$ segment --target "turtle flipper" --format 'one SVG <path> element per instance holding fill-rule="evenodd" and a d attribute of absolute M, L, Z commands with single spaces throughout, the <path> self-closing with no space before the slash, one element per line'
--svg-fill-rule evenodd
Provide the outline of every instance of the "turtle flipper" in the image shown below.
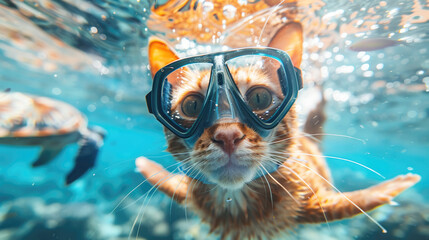
<path fill-rule="evenodd" d="M 82 140 L 79 142 L 80 146 L 78 153 L 75 159 L 75 163 L 73 169 L 67 174 L 66 179 L 66 185 L 70 184 L 79 178 L 90 169 L 95 165 L 95 161 L 98 153 L 103 141 L 101 137 L 95 133 L 91 133 L 87 136 L 84 136 Z"/>
<path fill-rule="evenodd" d="M 42 148 L 37 159 L 32 163 L 32 167 L 36 167 L 44 165 L 48 163 L 54 159 L 63 149 L 63 146 L 56 148 L 52 148 L 42 147 Z"/>

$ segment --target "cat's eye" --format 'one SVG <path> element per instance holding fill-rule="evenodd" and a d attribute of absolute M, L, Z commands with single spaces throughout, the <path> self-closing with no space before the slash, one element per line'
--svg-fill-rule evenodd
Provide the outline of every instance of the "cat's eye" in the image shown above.
<path fill-rule="evenodd" d="M 247 91 L 246 96 L 247 102 L 250 108 L 254 111 L 263 110 L 267 108 L 271 105 L 272 101 L 272 95 L 270 91 L 267 88 L 263 87 L 253 87 Z"/>
<path fill-rule="evenodd" d="M 189 95 L 184 98 L 181 105 L 181 109 L 184 115 L 191 118 L 197 118 L 201 110 L 203 103 L 203 98 L 200 94 L 194 93 Z"/>

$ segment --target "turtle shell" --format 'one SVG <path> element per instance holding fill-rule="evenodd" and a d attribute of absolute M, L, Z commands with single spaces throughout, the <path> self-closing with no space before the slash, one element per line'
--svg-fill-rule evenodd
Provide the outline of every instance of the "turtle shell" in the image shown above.
<path fill-rule="evenodd" d="M 34 96 L 16 92 L 5 92 L 0 94 L 0 137 L 41 137 L 67 134 L 87 128 L 87 121 L 84 115 L 71 105 L 60 101 L 44 97 Z"/>

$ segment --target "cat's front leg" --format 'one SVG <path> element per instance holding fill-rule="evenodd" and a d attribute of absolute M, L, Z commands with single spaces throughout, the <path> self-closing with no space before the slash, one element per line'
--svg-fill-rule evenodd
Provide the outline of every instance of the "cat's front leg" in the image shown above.
<path fill-rule="evenodd" d="M 187 197 L 189 201 L 189 196 L 187 196 L 188 185 L 190 181 L 189 177 L 181 174 L 174 174 L 166 170 L 159 164 L 144 157 L 140 157 L 136 159 L 136 165 L 140 173 L 146 178 L 148 182 L 155 186 L 155 187 L 169 196 L 175 200 L 179 203 L 183 202 Z"/>
<path fill-rule="evenodd" d="M 351 192 L 339 193 L 335 192 L 332 190 L 322 190 L 315 193 L 309 200 L 305 207 L 304 214 L 300 216 L 299 221 L 302 223 L 315 223 L 341 219 L 350 217 L 373 209 L 387 203 L 391 203 L 393 198 L 402 192 L 420 181 L 420 176 L 415 174 L 399 175 L 396 178 L 389 180 L 368 188 Z"/>

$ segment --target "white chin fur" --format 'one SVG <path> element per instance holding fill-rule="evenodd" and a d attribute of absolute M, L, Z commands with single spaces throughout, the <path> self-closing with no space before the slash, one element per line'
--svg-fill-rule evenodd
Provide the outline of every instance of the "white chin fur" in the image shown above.
<path fill-rule="evenodd" d="M 238 170 L 232 170 L 222 168 L 212 172 L 209 174 L 207 174 L 208 179 L 212 182 L 216 183 L 217 184 L 221 187 L 225 189 L 229 189 L 233 190 L 243 188 L 244 184 L 249 182 L 253 179 L 256 174 L 256 173 L 255 169 L 251 168 L 245 168 Z"/>

